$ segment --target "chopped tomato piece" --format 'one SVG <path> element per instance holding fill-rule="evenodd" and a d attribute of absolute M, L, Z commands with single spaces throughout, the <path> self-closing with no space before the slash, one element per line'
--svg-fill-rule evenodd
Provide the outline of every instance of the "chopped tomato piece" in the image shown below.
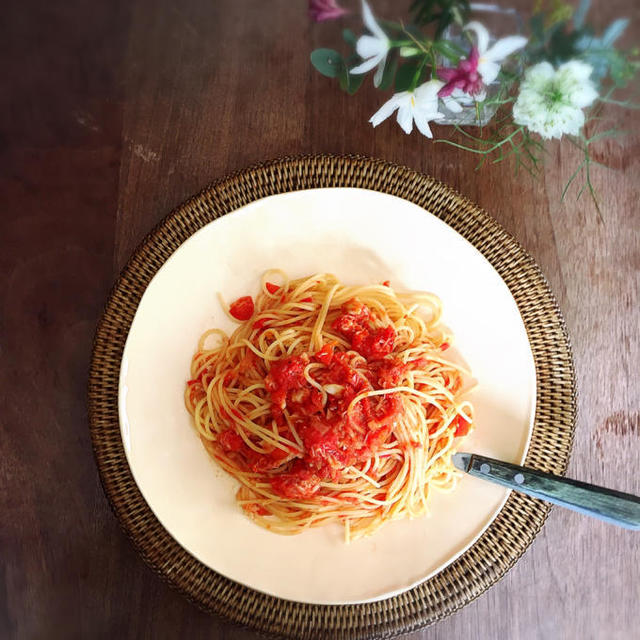
<path fill-rule="evenodd" d="M 280 286 L 270 282 L 266 282 L 265 285 L 269 293 L 274 294 L 278 292 L 280 288 Z"/>
<path fill-rule="evenodd" d="M 230 305 L 229 312 L 231 316 L 240 321 L 246 321 L 254 314 L 254 302 L 250 296 L 244 296 L 239 298 Z"/>
<path fill-rule="evenodd" d="M 315 355 L 315 358 L 322 363 L 328 366 L 333 359 L 336 342 L 326 343 Z"/>
<path fill-rule="evenodd" d="M 368 323 L 371 317 L 371 313 L 368 307 L 356 299 L 352 299 L 342 306 L 343 313 L 333 322 L 333 328 L 341 333 L 347 338 L 351 338 L 357 331 L 361 331 Z"/>
<path fill-rule="evenodd" d="M 389 280 L 385 280 L 382 284 L 384 285 L 382 286 L 390 287 L 390 282 Z"/>
<path fill-rule="evenodd" d="M 394 347 L 396 334 L 393 326 L 373 328 L 371 321 L 375 319 L 368 307 L 356 299 L 352 299 L 342 306 L 343 313 L 334 320 L 332 327 L 350 340 L 352 348 L 368 359 L 381 359 L 392 352 Z"/>
<path fill-rule="evenodd" d="M 467 422 L 461 415 L 458 415 L 456 419 L 457 424 L 456 429 L 454 433 L 454 437 L 462 437 L 467 435 L 470 431 L 471 423 Z"/>
<path fill-rule="evenodd" d="M 287 390 L 291 389 L 300 388 L 305 384 L 304 370 L 309 361 L 308 356 L 291 356 L 281 359 L 273 363 L 270 371 L 265 380 L 266 386 L 269 391 L 274 390 L 279 387 L 283 387 Z"/>
<path fill-rule="evenodd" d="M 248 351 L 244 357 L 239 361 L 237 368 L 240 373 L 244 373 L 254 368 L 256 363 L 256 356 L 252 351 Z"/>
<path fill-rule="evenodd" d="M 450 345 L 449 344 L 448 342 L 443 342 L 440 346 L 440 350 L 444 351 L 444 350 L 448 349 Z"/>
<path fill-rule="evenodd" d="M 267 516 L 271 513 L 261 505 L 254 503 L 249 503 L 247 504 L 243 504 L 242 507 L 247 513 L 252 513 L 261 516 Z"/>
<path fill-rule="evenodd" d="M 278 447 L 274 447 L 274 448 L 268 455 L 275 461 L 279 461 L 283 460 L 289 456 L 289 452 L 282 449 Z"/>
<path fill-rule="evenodd" d="M 391 426 L 387 425 L 374 430 L 369 431 L 365 440 L 367 446 L 374 450 L 376 449 L 386 441 L 389 436 L 391 432 Z"/>
<path fill-rule="evenodd" d="M 308 355 L 304 354 L 301 356 L 290 356 L 277 361 L 272 364 L 271 369 L 265 379 L 265 385 L 270 394 L 273 405 L 277 408 L 284 409 L 286 405 L 287 393 L 292 390 L 304 388 L 306 381 L 304 374 L 304 370 L 309 361 Z"/>
<path fill-rule="evenodd" d="M 228 429 L 221 432 L 218 436 L 218 441 L 224 450 L 238 452 L 244 447 L 244 440 L 232 429 Z"/>
<path fill-rule="evenodd" d="M 391 326 L 370 330 L 362 330 L 355 332 L 352 338 L 352 347 L 361 354 L 367 358 L 376 359 L 380 359 L 392 352 L 394 346 L 396 334 L 395 329 Z"/>
<path fill-rule="evenodd" d="M 376 370 L 378 385 L 382 388 L 391 388 L 399 385 L 407 369 L 407 365 L 398 360 L 382 360 Z"/>
<path fill-rule="evenodd" d="M 257 320 L 253 324 L 252 328 L 255 330 L 261 330 L 268 327 L 269 325 L 269 318 L 261 318 Z"/>
<path fill-rule="evenodd" d="M 310 296 L 308 297 L 303 298 L 300 302 L 306 303 L 310 303 L 313 302 L 313 298 Z"/>
<path fill-rule="evenodd" d="M 309 498 L 315 494 L 320 488 L 320 479 L 313 473 L 306 471 L 299 471 L 278 476 L 271 479 L 271 485 L 273 490 L 276 494 L 289 499 L 302 499 Z"/>

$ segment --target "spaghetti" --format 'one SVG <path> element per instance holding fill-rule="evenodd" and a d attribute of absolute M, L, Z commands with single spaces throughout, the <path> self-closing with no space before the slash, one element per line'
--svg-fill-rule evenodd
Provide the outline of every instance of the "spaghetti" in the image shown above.
<path fill-rule="evenodd" d="M 203 333 L 191 364 L 191 377 L 185 389 L 185 402 L 204 446 L 220 466 L 240 482 L 236 501 L 255 522 L 274 532 L 291 535 L 335 520 L 343 523 L 347 540 L 374 533 L 385 521 L 426 514 L 430 489 L 449 491 L 455 487 L 458 476 L 450 460 L 458 437 L 466 435 L 472 426 L 472 406 L 462 398 L 465 370 L 443 357 L 452 339 L 440 323 L 441 307 L 438 297 L 422 292 L 398 293 L 388 285 L 346 286 L 327 273 L 289 281 L 284 271 L 272 270 L 263 275 L 259 296 L 238 298 L 226 311 L 240 325 L 230 337 L 217 328 Z"/>

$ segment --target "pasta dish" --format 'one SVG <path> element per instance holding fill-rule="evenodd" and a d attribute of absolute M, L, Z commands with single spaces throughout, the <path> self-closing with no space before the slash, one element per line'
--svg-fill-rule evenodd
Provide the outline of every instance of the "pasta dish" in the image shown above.
<path fill-rule="evenodd" d="M 389 283 L 347 286 L 328 273 L 290 280 L 283 271 L 273 269 L 264 274 L 257 297 L 243 296 L 224 309 L 239 326 L 230 336 L 215 327 L 201 336 L 185 390 L 185 403 L 199 435 L 210 456 L 240 483 L 236 498 L 243 511 L 258 524 L 276 533 L 291 534 L 331 522 L 342 522 L 347 541 L 373 533 L 388 520 L 425 515 L 431 490 L 452 491 L 459 477 L 450 459 L 458 441 L 472 429 L 473 409 L 463 392 L 470 374 L 445 356 L 453 338 L 441 323 L 441 303 L 433 293 L 395 291 Z"/>

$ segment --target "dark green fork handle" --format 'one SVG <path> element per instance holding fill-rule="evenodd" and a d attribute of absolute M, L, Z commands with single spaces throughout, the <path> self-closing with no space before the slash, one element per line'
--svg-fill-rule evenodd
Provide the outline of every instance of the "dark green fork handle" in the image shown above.
<path fill-rule="evenodd" d="M 526 494 L 631 530 L 640 530 L 640 497 L 542 472 L 478 455 L 465 453 L 458 453 L 453 456 L 455 466 L 473 476 L 487 480 Z"/>

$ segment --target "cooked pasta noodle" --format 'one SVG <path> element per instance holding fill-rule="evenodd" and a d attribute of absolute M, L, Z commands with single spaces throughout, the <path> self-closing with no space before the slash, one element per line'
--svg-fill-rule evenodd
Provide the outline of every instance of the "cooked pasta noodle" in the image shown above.
<path fill-rule="evenodd" d="M 241 483 L 236 499 L 245 512 L 260 525 L 280 534 L 292 534 L 333 521 L 343 522 L 346 540 L 374 533 L 385 521 L 427 514 L 430 489 L 452 491 L 458 477 L 450 459 L 458 438 L 467 434 L 472 426 L 472 406 L 463 396 L 463 382 L 469 373 L 444 357 L 452 338 L 440 323 L 441 305 L 436 295 L 420 292 L 397 292 L 386 283 L 361 286 L 346 286 L 328 273 L 291 280 L 279 269 L 265 273 L 255 302 L 246 295 L 224 309 L 240 325 L 230 337 L 217 328 L 203 333 L 191 365 L 191 375 L 185 391 L 185 402 L 204 446 L 217 463 Z"/>

